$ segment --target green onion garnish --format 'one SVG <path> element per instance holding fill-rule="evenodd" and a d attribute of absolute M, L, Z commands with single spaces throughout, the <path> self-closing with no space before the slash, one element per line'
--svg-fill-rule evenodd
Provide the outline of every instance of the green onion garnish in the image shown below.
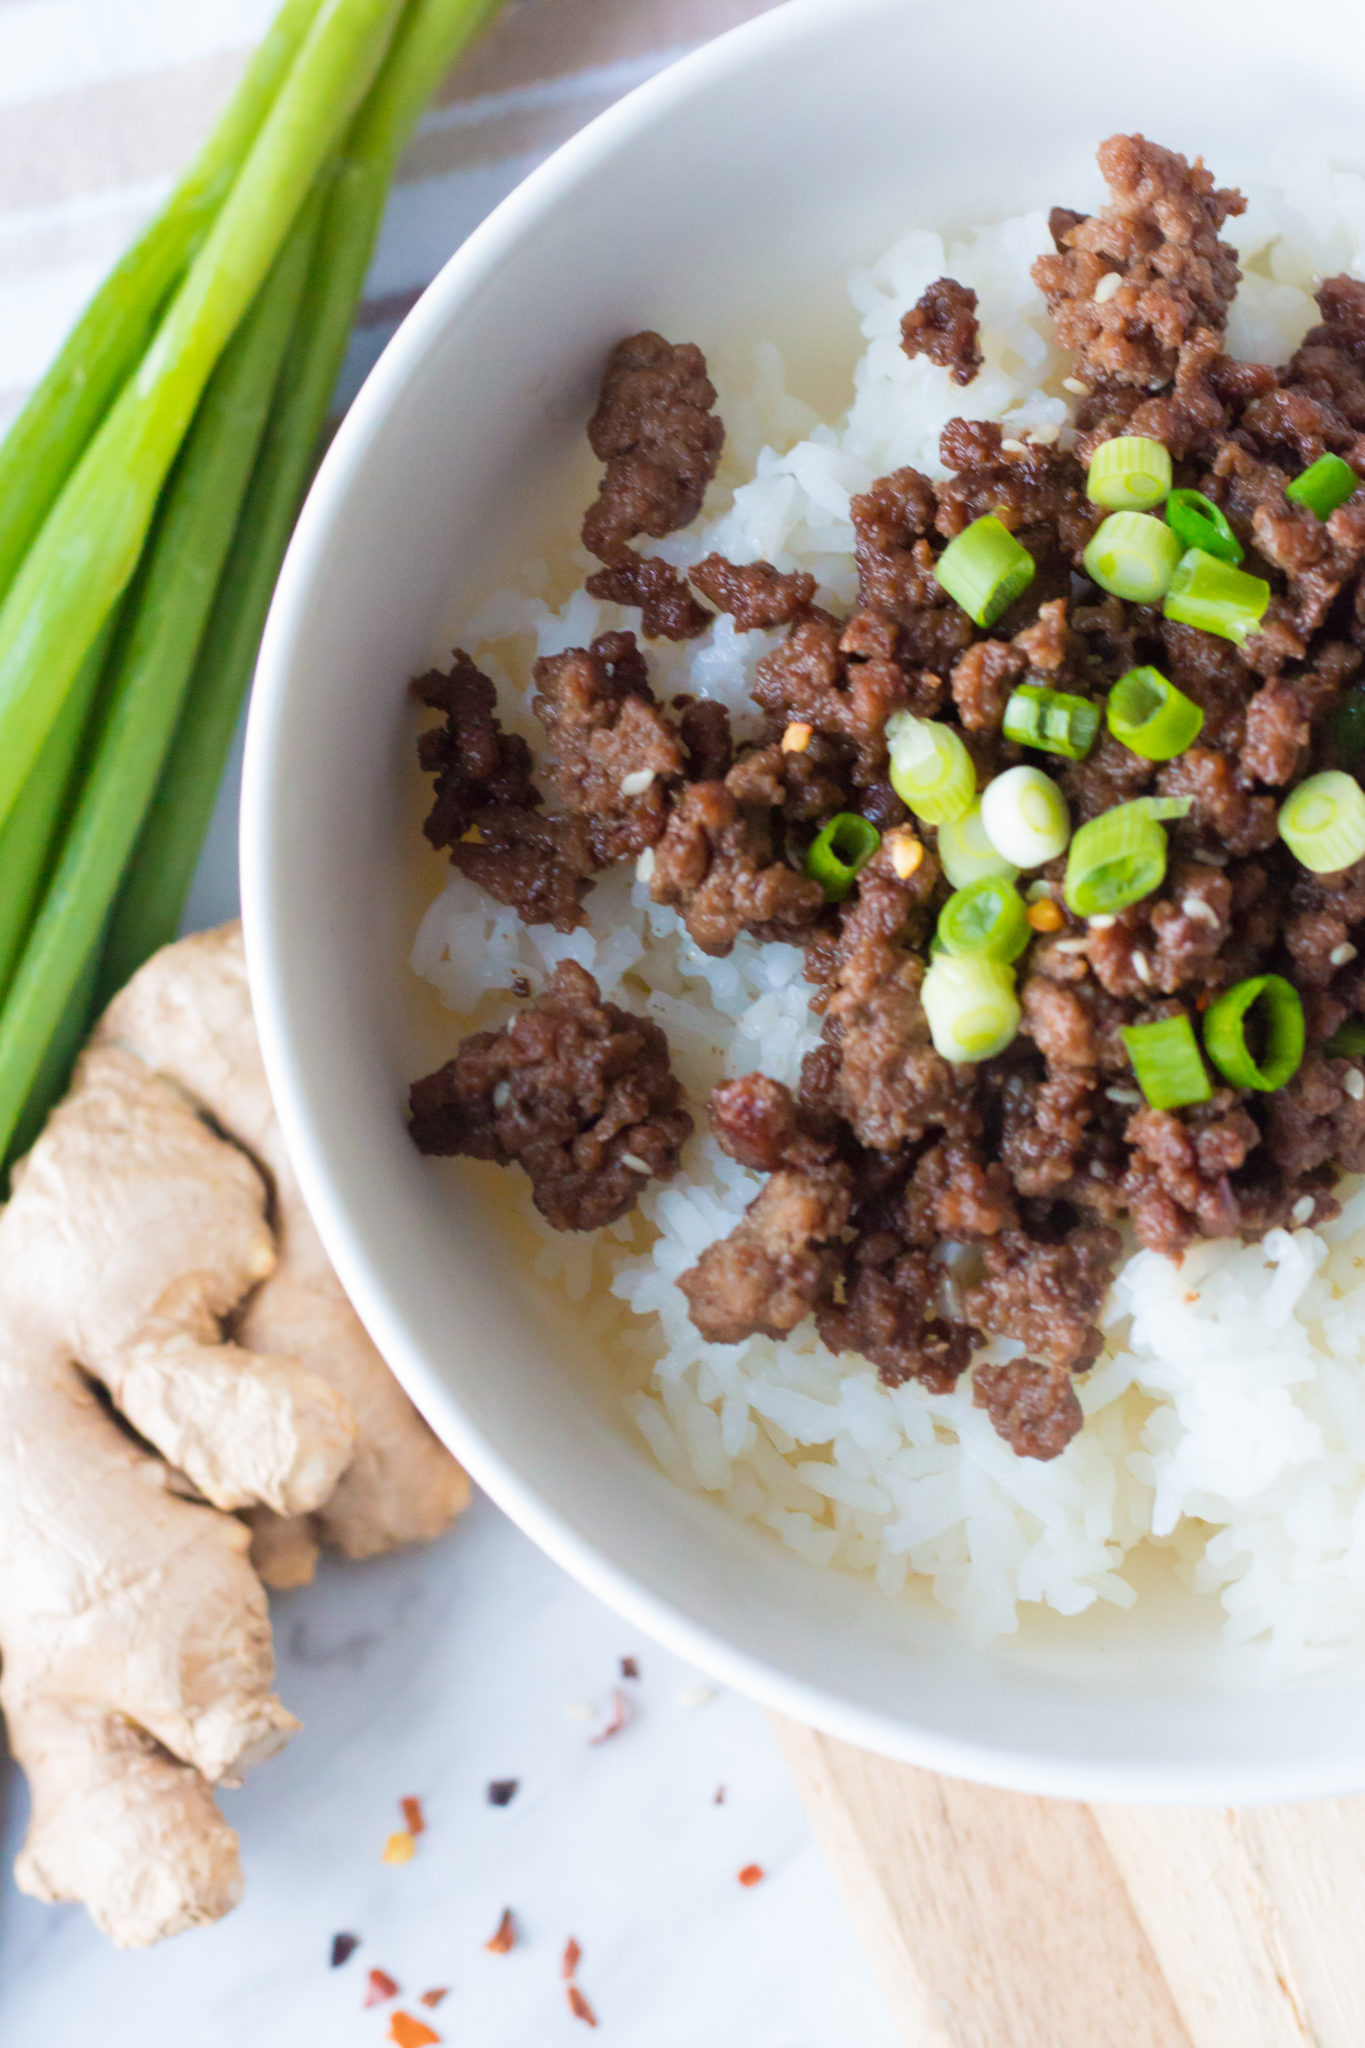
<path fill-rule="evenodd" d="M 1181 556 L 1180 544 L 1168 525 L 1147 513 L 1118 512 L 1103 520 L 1084 552 L 1085 572 L 1104 590 L 1130 602 L 1155 603 L 1165 594 Z"/>
<path fill-rule="evenodd" d="M 1303 1003 L 1291 983 L 1279 975 L 1265 974 L 1240 981 L 1217 997 L 1205 1013 L 1203 1029 L 1206 1052 L 1225 1079 L 1232 1085 L 1267 1092 L 1283 1087 L 1298 1069 L 1303 1057 L 1306 1036 Z M 1247 1042 L 1248 1023 L 1256 1026 L 1260 1045 L 1259 1056 Z"/>
<path fill-rule="evenodd" d="M 1183 1013 L 1154 1022 L 1121 1028 L 1120 1034 L 1146 1101 L 1154 1109 L 1167 1110 L 1207 1100 L 1213 1092 L 1188 1015 Z"/>
<path fill-rule="evenodd" d="M 1111 689 L 1105 710 L 1110 734 L 1134 752 L 1150 761 L 1168 761 L 1181 753 L 1197 738 L 1204 721 L 1204 711 L 1154 667 L 1146 666 L 1130 669 Z"/>
<path fill-rule="evenodd" d="M 1365 793 L 1354 777 L 1342 770 L 1328 770 L 1307 777 L 1285 800 L 1278 813 L 1279 834 L 1300 863 L 1315 873 L 1333 873 L 1350 866 L 1365 855 Z"/>
<path fill-rule="evenodd" d="M 827 901 L 838 903 L 848 896 L 859 873 L 877 851 L 882 836 L 870 821 L 855 813 L 839 813 L 822 829 L 807 851 L 804 862 L 804 874 L 820 884 Z"/>
<path fill-rule="evenodd" d="M 1244 550 L 1221 508 L 1201 492 L 1191 489 L 1178 489 L 1169 493 L 1165 508 L 1166 521 L 1184 549 L 1194 548 L 1234 565 L 1242 561 Z"/>
<path fill-rule="evenodd" d="M 1111 915 L 1150 895 L 1164 881 L 1168 847 L 1165 832 L 1141 799 L 1118 807 L 1081 825 L 1071 842 L 1064 887 L 1065 902 L 1077 916 Z"/>
<path fill-rule="evenodd" d="M 1020 765 L 991 780 L 981 798 L 982 822 L 985 833 L 1000 855 L 1019 869 L 1040 867 L 1065 850 L 1071 832 L 1067 804 L 1058 786 L 1043 770 L 1030 765 Z"/>
<path fill-rule="evenodd" d="M 1270 584 L 1198 548 L 1191 548 L 1182 556 L 1171 579 L 1163 614 L 1169 619 L 1224 637 L 1240 646 L 1258 627 L 1269 602 Z"/>
<path fill-rule="evenodd" d="M 1092 456 L 1087 477 L 1087 495 L 1093 502 L 1112 510 L 1143 511 L 1161 501 L 1171 490 L 1172 466 L 1169 453 L 1162 442 L 1139 436 L 1121 436 L 1101 444 Z"/>
<path fill-rule="evenodd" d="M 1012 967 L 979 955 L 964 958 L 944 951 L 931 961 L 922 983 L 922 1000 L 935 1048 L 943 1058 L 958 1064 L 979 1062 L 1002 1052 L 1017 1035 L 1021 1017 Z"/>
<path fill-rule="evenodd" d="M 1036 571 L 1031 555 L 997 517 L 989 514 L 974 521 L 950 542 L 933 567 L 938 584 L 981 628 L 989 627 L 1030 584 Z"/>
<path fill-rule="evenodd" d="M 1099 707 L 1089 699 L 1042 686 L 1025 684 L 1013 690 L 1004 711 L 1003 735 L 1011 741 L 1078 761 L 1088 754 L 1098 734 L 1101 715 Z"/>
<path fill-rule="evenodd" d="M 955 889 L 959 889 L 987 877 L 1002 875 L 1013 881 L 1019 870 L 998 852 L 985 832 L 979 799 L 962 816 L 943 825 L 938 829 L 937 848 L 944 874 Z"/>
<path fill-rule="evenodd" d="M 1012 881 L 1000 875 L 978 880 L 955 892 L 943 909 L 938 920 L 937 935 L 947 953 L 965 957 L 977 956 L 1012 964 L 1029 944 L 1032 934 L 1025 907 Z"/>
<path fill-rule="evenodd" d="M 976 792 L 975 765 L 957 729 L 938 722 L 921 719 L 904 711 L 893 714 L 884 728 L 890 754 L 889 776 L 894 791 L 920 821 L 938 827 L 962 816 L 971 808 Z"/>
<path fill-rule="evenodd" d="M 1286 497 L 1293 502 L 1306 506 L 1321 521 L 1326 521 L 1335 510 L 1352 496 L 1360 480 L 1352 465 L 1336 454 L 1326 453 L 1315 461 L 1286 487 Z"/>
<path fill-rule="evenodd" d="M 1322 1050 L 1328 1057 L 1339 1057 L 1356 1058 L 1365 1055 L 1365 1022 L 1355 1018 L 1346 1020 L 1323 1046 Z"/>

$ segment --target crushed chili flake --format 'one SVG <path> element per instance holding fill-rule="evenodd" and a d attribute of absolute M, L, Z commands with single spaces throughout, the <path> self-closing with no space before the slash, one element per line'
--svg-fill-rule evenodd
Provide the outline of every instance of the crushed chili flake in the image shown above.
<path fill-rule="evenodd" d="M 448 1994 L 449 1987 L 434 1987 L 422 1993 L 419 2002 L 425 2006 L 433 2009 L 439 2005 Z"/>
<path fill-rule="evenodd" d="M 615 1688 L 612 1693 L 612 1715 L 609 1721 L 590 1741 L 593 1746 L 598 1746 L 620 1733 L 632 1718 L 632 1709 L 628 1698 L 620 1688 Z"/>
<path fill-rule="evenodd" d="M 754 1862 L 740 1870 L 738 1874 L 738 1882 L 746 1888 L 755 1886 L 764 1879 L 765 1873 L 762 1867 Z"/>
<path fill-rule="evenodd" d="M 404 1819 L 407 1832 L 414 1837 L 421 1835 L 425 1830 L 426 1824 L 420 1799 L 414 1796 L 407 1796 L 400 1799 L 399 1803 Z"/>
<path fill-rule="evenodd" d="M 412 1859 L 415 1851 L 415 1841 L 411 1832 L 405 1830 L 392 1833 L 385 1842 L 382 1859 L 387 1864 L 402 1864 Z"/>
<path fill-rule="evenodd" d="M 570 2010 L 576 2018 L 595 2028 L 598 2023 L 592 2007 L 577 1985 L 571 1983 L 567 1988 L 567 1998 Z"/>
<path fill-rule="evenodd" d="M 350 1932 L 340 1932 L 333 1936 L 330 1952 L 330 1967 L 335 1968 L 345 1964 L 360 1945 L 360 1937 Z"/>
<path fill-rule="evenodd" d="M 485 1944 L 486 1951 L 496 1954 L 506 1954 L 516 1945 L 517 1931 L 514 1917 L 510 1908 L 505 1908 L 495 1933 Z"/>
<path fill-rule="evenodd" d="M 718 1806 L 725 1805 L 727 1797 L 727 1787 L 723 1784 L 718 1786 L 713 1796 L 713 1804 Z"/>
<path fill-rule="evenodd" d="M 582 1953 L 581 1948 L 575 1938 L 569 1937 L 562 1957 L 561 1972 L 565 1981 L 573 1981 Z"/>
<path fill-rule="evenodd" d="M 364 2007 L 368 2008 L 385 2001 L 399 1994 L 400 1986 L 386 1971 L 373 1967 L 368 1973 L 367 1988 L 363 2002 Z"/>
<path fill-rule="evenodd" d="M 490 1781 L 486 1789 L 486 1797 L 489 1804 L 493 1806 L 503 1808 L 510 1804 L 519 1789 L 519 1779 L 509 1778 L 500 1780 Z"/>
<path fill-rule="evenodd" d="M 423 2021 L 399 2009 L 391 2015 L 388 2039 L 397 2048 L 432 2048 L 441 2042 L 442 2037 Z"/>
<path fill-rule="evenodd" d="M 638 1661 L 634 1656 L 623 1656 L 620 1660 L 620 1669 L 622 1678 L 626 1680 L 639 1680 L 640 1672 Z"/>

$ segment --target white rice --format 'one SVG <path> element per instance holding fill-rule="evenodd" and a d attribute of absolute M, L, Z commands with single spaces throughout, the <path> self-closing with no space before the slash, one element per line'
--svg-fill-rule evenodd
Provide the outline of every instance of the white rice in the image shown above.
<path fill-rule="evenodd" d="M 893 1598 L 917 1580 L 981 1643 L 1017 1630 L 1021 1602 L 1074 1616 L 1101 1600 L 1126 1608 L 1139 1596 L 1125 1571 L 1139 1546 L 1166 1545 L 1192 1588 L 1220 1596 L 1230 1641 L 1263 1641 L 1290 1661 L 1365 1642 L 1365 1190 L 1324 1230 L 1272 1233 L 1260 1246 L 1200 1245 L 1179 1264 L 1139 1251 L 1121 1269 L 1106 1313 L 1107 1349 L 1081 1389 L 1087 1427 L 1051 1464 L 1016 1458 L 964 1391 L 936 1397 L 914 1384 L 887 1390 L 871 1365 L 827 1353 L 808 1324 L 786 1341 L 710 1346 L 693 1329 L 675 1278 L 733 1225 L 760 1185 L 699 1130 L 673 1183 L 648 1187 L 641 1205 L 653 1242 L 629 1219 L 591 1238 L 554 1233 L 536 1217 L 522 1176 L 505 1177 L 541 1241 L 536 1273 L 578 1304 L 592 1297 L 594 1332 L 640 1362 L 629 1413 L 655 1458 L 683 1487 L 712 1496 L 813 1562 L 869 1574 Z M 957 412 L 1000 419 L 1013 436 L 1067 436 L 1066 371 L 1028 267 L 1048 242 L 1044 217 L 1033 213 L 945 242 L 918 229 L 850 283 L 866 343 L 845 417 L 827 425 L 785 390 L 782 357 L 771 343 L 754 350 L 748 386 L 721 390 L 727 457 L 696 529 L 656 545 L 678 566 L 711 551 L 815 571 L 824 601 L 846 606 L 856 596 L 849 497 L 906 462 L 937 477 L 939 430 Z M 627 871 L 604 877 L 590 897 L 591 928 L 568 936 L 529 928 L 456 874 L 422 920 L 411 964 L 465 1020 L 502 1016 L 514 973 L 538 987 L 566 956 L 590 967 L 607 995 L 645 1009 L 667 1030 L 682 1083 L 698 1108 L 720 1076 L 758 1070 L 791 1083 L 816 1034 L 796 948 L 741 939 L 728 959 L 708 959 Z M 1252 206 L 1228 231 L 1250 266 L 1229 329 L 1234 353 L 1283 361 L 1315 318 L 1314 278 L 1345 268 L 1364 275 L 1365 180 L 1302 161 L 1286 168 L 1276 189 L 1245 181 Z M 464 642 L 499 683 L 508 724 L 539 742 L 529 710 L 531 661 L 636 619 L 579 591 L 557 612 L 543 601 L 549 571 L 538 563 L 467 622 Z M 986 367 L 965 395 L 942 370 L 899 350 L 900 313 L 943 273 L 978 291 Z M 698 643 L 650 648 L 660 697 L 684 687 L 725 701 L 751 731 L 750 679 L 776 635 L 738 634 L 724 617 Z M 561 586 L 589 560 L 566 549 Z M 985 1355 L 1003 1361 L 1020 1348 L 997 1339 Z"/>

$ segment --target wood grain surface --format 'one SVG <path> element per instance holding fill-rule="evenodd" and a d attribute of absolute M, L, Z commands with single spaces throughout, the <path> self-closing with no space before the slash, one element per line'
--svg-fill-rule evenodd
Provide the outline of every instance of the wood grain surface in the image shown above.
<path fill-rule="evenodd" d="M 1236 1810 L 1094 1807 L 998 1792 L 887 1761 L 786 1721 L 777 1721 L 778 1738 L 909 2048 L 1329 2048 L 1361 2048 L 1365 2041 L 1365 1799 Z"/>

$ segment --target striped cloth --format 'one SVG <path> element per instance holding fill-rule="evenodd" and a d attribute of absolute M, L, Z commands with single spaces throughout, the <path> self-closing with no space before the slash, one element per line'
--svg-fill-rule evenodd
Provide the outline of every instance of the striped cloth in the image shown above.
<path fill-rule="evenodd" d="M 161 199 L 205 132 L 274 9 L 275 0 L 0 0 L 0 432 L 12 417 L 94 285 Z M 549 151 L 611 102 L 682 51 L 771 6 L 775 0 L 511 0 L 491 30 L 448 80 L 404 160 L 355 335 L 341 396 L 348 399 L 417 294 L 480 219 Z"/>

